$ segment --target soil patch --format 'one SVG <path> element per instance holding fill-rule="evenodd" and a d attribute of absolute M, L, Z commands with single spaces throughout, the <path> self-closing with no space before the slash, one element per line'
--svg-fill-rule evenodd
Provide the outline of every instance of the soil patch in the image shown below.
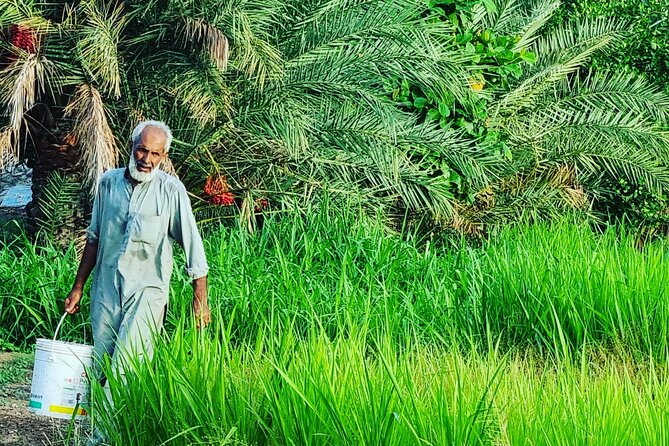
<path fill-rule="evenodd" d="M 66 442 L 68 435 L 69 421 L 34 415 L 28 411 L 28 405 L 33 362 L 33 356 L 29 354 L 0 352 L 0 446 L 36 446 L 47 445 L 51 446 L 60 445 L 85 445 L 85 432 L 88 424 L 84 422 L 76 422 L 70 436 L 70 441 Z"/>

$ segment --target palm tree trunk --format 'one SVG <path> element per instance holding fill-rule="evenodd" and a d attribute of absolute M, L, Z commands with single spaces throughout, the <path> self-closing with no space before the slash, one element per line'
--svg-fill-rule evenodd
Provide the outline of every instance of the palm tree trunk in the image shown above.
<path fill-rule="evenodd" d="M 79 151 L 75 141 L 64 126 L 67 121 L 59 120 L 60 127 L 57 127 L 48 107 L 44 105 L 33 109 L 27 121 L 29 134 L 26 157 L 29 166 L 33 168 L 32 185 L 32 201 L 27 207 L 27 225 L 29 234 L 34 241 L 43 236 L 61 246 L 66 246 L 74 240 L 80 238 L 87 223 L 87 215 L 90 207 L 88 195 L 81 187 L 82 176 Z M 69 189 L 62 186 L 69 184 Z"/>

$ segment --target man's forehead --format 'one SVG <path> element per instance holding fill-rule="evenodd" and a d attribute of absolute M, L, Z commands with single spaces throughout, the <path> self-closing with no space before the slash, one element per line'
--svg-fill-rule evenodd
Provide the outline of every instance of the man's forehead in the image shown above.
<path fill-rule="evenodd" d="M 147 148 L 158 150 L 164 150 L 165 145 L 167 141 L 167 136 L 165 132 L 161 128 L 154 126 L 146 126 L 140 134 L 138 145 L 141 145 Z"/>

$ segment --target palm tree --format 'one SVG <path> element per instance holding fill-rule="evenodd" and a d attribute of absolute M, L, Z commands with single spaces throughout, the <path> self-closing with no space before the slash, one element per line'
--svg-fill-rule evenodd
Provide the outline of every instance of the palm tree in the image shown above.
<path fill-rule="evenodd" d="M 641 77 L 623 73 L 594 72 L 587 69 L 588 60 L 594 54 L 605 52 L 624 36 L 624 24 L 608 19 L 587 20 L 564 24 L 544 32 L 543 26 L 559 6 L 559 2 L 508 0 L 496 0 L 494 11 L 481 10 L 475 16 L 476 26 L 520 36 L 516 46 L 535 52 L 538 62 L 526 67 L 520 79 L 507 91 L 493 92 L 494 98 L 489 119 L 491 128 L 502 132 L 513 153 L 513 161 L 498 164 L 496 172 L 497 179 L 481 191 L 475 204 L 461 207 L 456 221 L 463 226 L 474 228 L 484 223 L 513 221 L 529 210 L 540 216 L 553 216 L 567 209 L 579 208 L 587 211 L 592 199 L 605 193 L 605 177 L 622 178 L 632 183 L 643 183 L 658 191 L 666 191 L 669 184 L 669 174 L 666 161 L 669 155 L 669 138 L 665 131 L 669 113 L 669 97 L 658 88 Z"/>
<path fill-rule="evenodd" d="M 251 9 L 219 11 L 203 2 L 189 4 L 193 9 L 179 9 L 183 2 L 168 3 L 165 10 L 186 14 L 197 23 L 213 24 L 231 39 L 230 65 L 223 80 L 222 95 L 228 106 L 214 115 L 206 113 L 214 73 L 203 83 L 202 72 L 185 71 L 174 90 L 190 111 L 190 117 L 178 117 L 190 129 L 195 128 L 185 144 L 179 146 L 180 172 L 185 180 L 199 189 L 207 177 L 218 176 L 225 187 L 236 195 L 243 213 L 250 214 L 255 202 L 269 194 L 273 203 L 299 209 L 328 189 L 330 197 L 356 199 L 375 209 L 404 207 L 446 216 L 452 211 L 453 196 L 446 178 L 431 175 L 409 152 L 439 152 L 483 184 L 486 173 L 486 159 L 479 156 L 453 133 L 438 132 L 417 124 L 414 116 L 402 112 L 384 98 L 382 85 L 390 78 L 405 78 L 440 97 L 448 95 L 466 96 L 466 71 L 451 49 L 437 38 L 446 31 L 445 25 L 426 22 L 419 18 L 424 5 L 419 1 L 290 1 L 254 5 L 244 2 L 236 3 Z M 202 201 L 200 210 L 203 217 L 220 215 L 218 207 Z M 235 41 L 247 45 L 235 52 Z"/>
<path fill-rule="evenodd" d="M 28 211 L 33 229 L 38 222 L 51 228 L 51 236 L 69 240 L 75 232 L 85 224 L 85 212 L 88 199 L 78 184 L 95 185 L 97 175 L 116 162 L 116 144 L 107 121 L 107 114 L 99 92 L 95 86 L 87 83 L 86 74 L 80 65 L 70 63 L 72 51 L 68 51 L 68 45 L 72 44 L 73 12 L 67 4 L 40 9 L 34 1 L 13 1 L 0 4 L 0 28 L 7 30 L 3 46 L 5 60 L 0 79 L 0 98 L 6 105 L 6 126 L 1 130 L 0 151 L 4 158 L 27 159 L 33 164 L 33 202 Z M 70 94 L 74 98 L 68 105 Z"/>
<path fill-rule="evenodd" d="M 544 32 L 543 27 L 559 3 L 547 1 L 497 0 L 474 7 L 471 27 L 519 36 L 516 47 L 537 53 L 538 58 L 509 89 L 480 92 L 492 100 L 487 124 L 512 148 L 512 161 L 496 158 L 456 131 L 435 129 L 389 100 L 384 89 L 388 82 L 405 81 L 436 99 L 454 98 L 466 107 L 474 94 L 468 84 L 471 61 L 455 47 L 450 23 L 421 19 L 425 4 L 418 0 L 279 1 L 223 0 L 91 1 L 51 5 L 29 0 L 10 0 L 0 4 L 0 25 L 6 36 L 0 86 L 0 99 L 7 108 L 0 144 L 0 153 L 34 158 L 36 217 L 44 223 L 65 218 L 64 205 L 76 197 L 78 220 L 70 218 L 70 228 L 81 226 L 87 202 L 100 174 L 128 155 L 126 142 L 131 129 L 141 118 L 160 118 L 174 128 L 175 142 L 171 155 L 178 174 L 193 193 L 194 208 L 201 219 L 216 219 L 231 215 L 229 204 L 250 224 L 254 210 L 269 199 L 273 208 L 301 208 L 326 194 L 333 200 L 357 200 L 370 209 L 413 212 L 464 227 L 514 218 L 528 208 L 549 214 L 566 207 L 584 207 L 601 188 L 601 172 L 645 182 L 660 190 L 668 184 L 663 162 L 668 143 L 660 128 L 666 122 L 667 98 L 646 82 L 629 76 L 584 71 L 589 57 L 615 43 L 623 33 L 621 23 L 588 20 Z M 435 156 L 466 178 L 470 189 L 480 191 L 473 206 L 455 198 L 451 180 L 428 165 Z"/>
<path fill-rule="evenodd" d="M 30 51 L 9 43 L 4 46 L 15 58 L 3 71 L 2 99 L 10 111 L 3 150 L 32 145 L 40 160 L 50 159 L 35 166 L 36 172 L 64 168 L 51 160 L 65 157 L 57 149 L 46 156 L 45 147 L 35 143 L 44 134 L 50 135 L 49 148 L 71 147 L 71 165 L 86 190 L 93 190 L 100 173 L 115 165 L 131 127 L 141 118 L 161 118 L 174 128 L 175 142 L 171 156 L 182 179 L 193 192 L 202 192 L 206 179 L 217 179 L 225 192 L 233 195 L 246 218 L 259 200 L 270 196 L 273 206 L 300 207 L 319 198 L 324 190 L 337 199 L 355 199 L 372 208 L 406 208 L 445 217 L 453 212 L 453 196 L 448 181 L 425 170 L 411 153 L 438 152 L 481 185 L 485 183 L 488 160 L 452 133 L 437 131 L 422 125 L 384 98 L 383 85 L 389 79 L 407 79 L 438 97 L 468 95 L 466 69 L 449 46 L 437 37 L 449 31 L 445 25 L 421 20 L 422 0 L 313 1 L 179 0 L 108 2 L 84 1 L 77 5 L 41 6 L 31 0 L 13 0 L 0 6 L 0 27 L 20 26 L 30 31 L 34 48 Z M 205 196 L 193 200 L 200 217 L 218 217 L 226 213 Z M 25 138 L 25 119 L 38 107 L 50 125 L 28 132 L 33 138 Z M 34 185 L 37 198 L 44 184 Z"/>

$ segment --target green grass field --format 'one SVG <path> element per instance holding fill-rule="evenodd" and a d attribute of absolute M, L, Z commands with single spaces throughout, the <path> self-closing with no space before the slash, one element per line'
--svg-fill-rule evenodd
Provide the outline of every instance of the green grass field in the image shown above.
<path fill-rule="evenodd" d="M 226 227 L 205 237 L 211 269 L 209 279 L 214 321 L 204 332 L 195 331 L 190 315 L 191 288 L 182 270 L 174 276 L 168 324 L 152 363 L 129 364 L 126 378 L 110 377 L 115 405 L 107 408 L 98 387 L 94 413 L 116 445 L 178 444 L 293 445 L 574 445 L 669 444 L 669 385 L 666 380 L 669 264 L 664 243 L 648 244 L 641 252 L 623 229 L 594 234 L 588 227 L 570 222 L 509 228 L 477 247 L 458 242 L 435 245 L 410 234 L 389 234 L 382 225 L 354 213 L 320 209 L 306 217 L 269 218 L 262 231 L 253 235 Z M 76 266 L 76 252 L 32 247 L 18 240 L 0 256 L 2 343 L 28 349 L 36 336 L 49 336 L 61 312 L 57 306 L 68 291 Z M 63 334 L 67 339 L 81 340 L 85 317 L 69 320 Z M 20 270 L 18 288 L 7 283 Z"/>

